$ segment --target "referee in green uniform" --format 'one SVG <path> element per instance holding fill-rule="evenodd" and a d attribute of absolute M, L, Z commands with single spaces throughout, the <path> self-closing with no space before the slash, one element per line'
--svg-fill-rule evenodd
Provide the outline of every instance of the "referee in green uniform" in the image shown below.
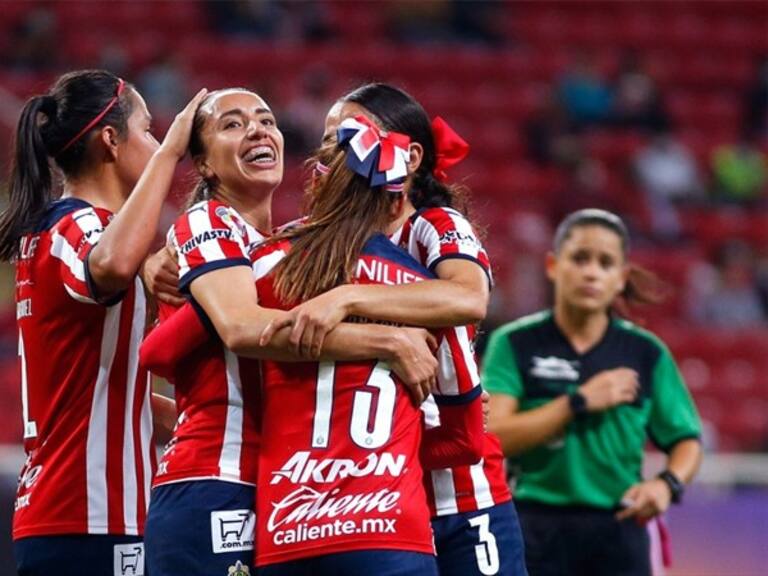
<path fill-rule="evenodd" d="M 505 454 L 517 460 L 520 469 L 515 496 L 524 536 L 529 576 L 650 576 L 651 570 L 649 539 L 644 523 L 681 500 L 684 488 L 697 471 L 701 458 L 699 417 L 670 352 L 656 336 L 612 314 L 612 308 L 629 300 L 648 301 L 653 299 L 641 289 L 646 272 L 627 264 L 629 241 L 626 227 L 617 215 L 594 208 L 573 213 L 563 221 L 556 232 L 554 251 L 547 256 L 547 273 L 554 286 L 555 308 L 504 325 L 492 333 L 484 359 L 483 386 L 491 395 L 489 428 L 500 437 Z M 668 455 L 666 469 L 657 477 L 643 481 L 641 474 L 643 449 L 648 437 Z"/>

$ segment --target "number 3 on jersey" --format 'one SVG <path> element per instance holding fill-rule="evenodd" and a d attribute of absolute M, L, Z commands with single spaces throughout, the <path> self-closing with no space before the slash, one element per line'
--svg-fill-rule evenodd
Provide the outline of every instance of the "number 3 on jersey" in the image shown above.
<path fill-rule="evenodd" d="M 498 573 L 500 566 L 498 549 L 495 536 L 491 533 L 489 528 L 490 520 L 489 514 L 486 513 L 469 519 L 470 526 L 478 528 L 478 539 L 480 543 L 475 546 L 475 550 L 479 572 L 486 576 L 491 576 Z"/>
<path fill-rule="evenodd" d="M 384 445 L 390 438 L 396 398 L 396 384 L 386 363 L 380 361 L 376 363 L 365 385 L 355 390 L 350 425 L 350 435 L 355 444 L 366 449 L 377 449 Z M 329 439 L 333 402 L 336 364 L 332 362 L 319 362 L 316 395 L 316 405 L 313 425 L 312 448 L 327 448 Z"/>

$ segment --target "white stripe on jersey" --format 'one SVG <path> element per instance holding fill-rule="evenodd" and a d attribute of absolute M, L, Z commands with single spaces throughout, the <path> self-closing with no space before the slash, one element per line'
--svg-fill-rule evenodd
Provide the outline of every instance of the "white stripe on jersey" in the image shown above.
<path fill-rule="evenodd" d="M 440 419 L 439 410 L 434 397 L 431 393 L 421 405 L 420 408 L 424 415 L 424 425 L 426 429 L 431 429 L 440 426 Z"/>
<path fill-rule="evenodd" d="M 173 252 L 176 254 L 178 261 L 179 274 L 180 278 L 184 271 L 189 271 L 189 265 L 185 255 L 181 252 L 179 244 L 175 233 L 174 226 L 171 226 L 166 236 L 167 244 L 173 247 Z"/>
<path fill-rule="evenodd" d="M 142 284 L 137 276 L 134 280 L 135 298 L 128 353 L 128 365 L 123 446 L 123 503 L 125 531 L 129 535 L 138 535 L 138 529 L 137 508 L 136 504 L 138 495 L 136 459 L 136 447 L 134 443 L 134 401 L 135 396 L 138 370 L 139 346 L 143 337 L 146 304 Z"/>
<path fill-rule="evenodd" d="M 286 255 L 285 251 L 281 250 L 279 250 L 260 258 L 252 263 L 253 277 L 255 281 L 260 279 L 269 274 L 273 269 Z"/>
<path fill-rule="evenodd" d="M 99 369 L 93 393 L 86 446 L 86 457 L 88 528 L 88 534 L 106 534 L 108 530 L 108 493 L 106 472 L 107 468 L 107 436 L 109 379 L 118 341 L 122 302 L 106 309 L 101 345 Z"/>
<path fill-rule="evenodd" d="M 484 460 L 482 459 L 477 463 L 469 467 L 474 489 L 475 500 L 479 509 L 484 509 L 494 505 L 494 501 L 491 493 L 490 486 L 484 471 Z"/>
<path fill-rule="evenodd" d="M 210 217 L 207 209 L 203 210 L 193 210 L 188 213 L 188 219 L 192 238 L 205 232 L 213 229 Z M 226 258 L 222 250 L 218 241 L 208 241 L 206 242 L 200 242 L 196 247 L 200 252 L 203 258 L 204 262 L 209 262 L 222 260 Z"/>
<path fill-rule="evenodd" d="M 93 208 L 89 207 L 74 212 L 71 219 L 76 223 L 83 233 L 83 237 L 89 244 L 94 245 L 99 241 L 104 230 L 104 225 L 98 215 Z"/>
<path fill-rule="evenodd" d="M 438 352 L 439 369 L 437 375 L 440 394 L 447 396 L 461 394 L 455 360 L 447 337 L 442 340 Z M 479 370 L 472 349 L 471 340 L 466 326 L 460 326 L 453 329 L 462 356 L 463 364 L 472 378 L 472 387 L 479 385 Z"/>
<path fill-rule="evenodd" d="M 240 479 L 241 472 L 240 467 L 240 461 L 242 446 L 243 422 L 243 398 L 238 359 L 236 355 L 226 348 L 224 351 L 225 357 L 228 393 L 228 403 L 224 437 L 219 462 L 220 475 L 225 479 L 227 478 Z"/>
<path fill-rule="evenodd" d="M 431 477 L 433 489 L 435 505 L 437 511 L 439 515 L 454 514 L 458 512 L 458 506 L 456 498 L 453 474 L 452 469 L 431 470 Z"/>
<path fill-rule="evenodd" d="M 153 428 L 151 404 L 151 395 L 152 391 L 151 380 L 151 375 L 147 371 L 146 380 L 145 393 L 141 408 L 140 435 L 140 439 L 142 447 L 147 446 L 150 448 L 141 450 L 143 473 L 144 506 L 147 507 L 150 501 L 151 486 L 152 480 L 152 463 L 150 450 L 154 449 L 152 441 L 153 433 Z"/>
<path fill-rule="evenodd" d="M 418 245 L 420 244 L 427 248 L 426 260 L 423 264 L 429 269 L 432 264 L 440 255 L 439 251 L 440 247 L 440 236 L 435 227 L 430 223 L 421 217 L 413 224 L 413 228 L 410 235 L 408 251 L 412 254 L 419 254 Z M 411 244 L 415 244 L 415 249 L 411 249 Z M 419 226 L 423 221 L 423 225 Z"/>
<path fill-rule="evenodd" d="M 84 262 L 79 258 L 77 253 L 74 248 L 70 245 L 66 238 L 57 232 L 53 232 L 51 238 L 51 246 L 50 251 L 51 255 L 60 260 L 67 266 L 74 277 L 81 282 L 85 282 L 85 275 Z"/>
<path fill-rule="evenodd" d="M 74 299 L 80 302 L 90 304 L 96 304 L 97 302 L 93 299 L 84 296 L 74 291 L 64 282 L 64 287 L 67 293 Z"/>

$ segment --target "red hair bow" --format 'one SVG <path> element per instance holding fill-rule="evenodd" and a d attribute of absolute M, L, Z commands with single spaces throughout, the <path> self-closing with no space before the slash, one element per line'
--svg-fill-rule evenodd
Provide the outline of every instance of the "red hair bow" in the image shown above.
<path fill-rule="evenodd" d="M 436 164 L 433 172 L 436 179 L 442 182 L 446 181 L 448 177 L 446 170 L 459 163 L 467 156 L 470 150 L 469 144 L 456 133 L 441 117 L 437 116 L 432 120 L 432 129 L 435 142 L 436 152 Z"/>

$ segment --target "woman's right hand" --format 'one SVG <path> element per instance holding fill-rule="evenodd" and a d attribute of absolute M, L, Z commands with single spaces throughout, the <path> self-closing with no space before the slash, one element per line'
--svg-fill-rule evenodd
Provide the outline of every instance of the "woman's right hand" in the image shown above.
<path fill-rule="evenodd" d="M 197 93 L 182 111 L 177 114 L 173 122 L 169 128 L 161 145 L 159 151 L 172 155 L 180 160 L 185 154 L 188 148 L 195 114 L 201 102 L 208 95 L 208 90 L 204 88 Z"/>
<path fill-rule="evenodd" d="M 639 389 L 638 375 L 636 371 L 628 368 L 621 367 L 600 372 L 591 378 L 579 388 L 579 392 L 585 397 L 588 411 L 593 412 L 600 412 L 624 403 L 631 403 L 636 399 Z"/>
<path fill-rule="evenodd" d="M 438 363 L 434 353 L 437 348 L 437 342 L 435 338 L 429 331 L 419 328 L 395 328 L 395 338 L 392 353 L 388 361 L 392 370 L 401 380 L 409 390 L 417 404 L 421 404 L 435 387 Z"/>

